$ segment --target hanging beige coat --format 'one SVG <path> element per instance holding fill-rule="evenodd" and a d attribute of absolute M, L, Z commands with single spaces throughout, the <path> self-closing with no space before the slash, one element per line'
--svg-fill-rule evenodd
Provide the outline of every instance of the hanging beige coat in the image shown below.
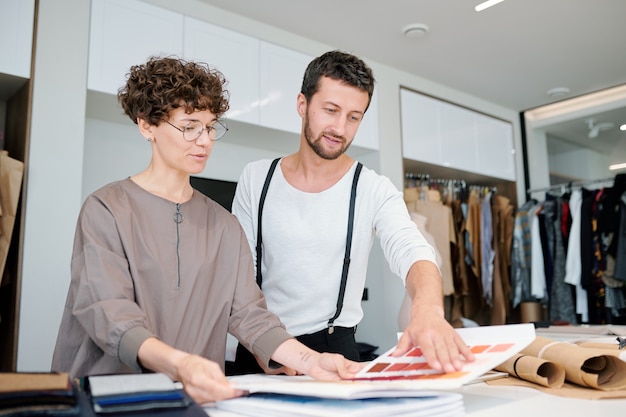
<path fill-rule="evenodd" d="M 6 285 L 9 281 L 9 277 L 4 278 L 4 270 L 15 223 L 17 209 L 22 183 L 24 166 L 23 162 L 19 161 L 8 156 L 8 152 L 4 150 L 0 152 L 0 265 L 2 273 L 0 276 L 0 285 Z"/>

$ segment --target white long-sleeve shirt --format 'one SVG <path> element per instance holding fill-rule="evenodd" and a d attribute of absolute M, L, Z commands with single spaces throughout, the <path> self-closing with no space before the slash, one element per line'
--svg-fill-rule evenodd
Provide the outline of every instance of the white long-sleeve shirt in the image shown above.
<path fill-rule="evenodd" d="M 328 320 L 335 314 L 340 284 L 345 248 L 351 186 L 356 166 L 356 161 L 349 171 L 332 187 L 317 193 L 303 192 L 290 185 L 283 176 L 279 163 L 271 181 L 263 211 L 263 248 L 261 269 L 263 278 L 262 288 L 270 310 L 279 316 L 292 335 L 307 334 L 326 328 Z M 350 265 L 342 312 L 334 325 L 349 327 L 357 325 L 362 318 L 361 298 L 365 282 L 370 250 L 375 236 L 379 238 L 386 258 L 392 271 L 404 280 L 412 264 L 420 259 L 436 262 L 435 252 L 411 220 L 402 195 L 387 178 L 363 167 L 358 184 Z M 232 211 L 242 224 L 255 259 L 259 200 L 271 160 L 261 160 L 247 165 L 242 172 L 235 195 Z"/>

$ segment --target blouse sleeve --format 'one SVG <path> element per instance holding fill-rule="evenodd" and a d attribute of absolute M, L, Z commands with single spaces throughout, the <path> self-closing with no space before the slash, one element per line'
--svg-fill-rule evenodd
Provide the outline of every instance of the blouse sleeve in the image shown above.
<path fill-rule="evenodd" d="M 72 313 L 96 345 L 107 354 L 117 358 L 128 366 L 138 371 L 137 352 L 144 340 L 155 335 L 147 327 L 146 315 L 135 301 L 133 281 L 129 271 L 129 264 L 124 252 L 122 242 L 115 217 L 112 212 L 102 200 L 91 194 L 84 203 L 77 223 L 71 267 L 71 275 L 74 298 Z"/>

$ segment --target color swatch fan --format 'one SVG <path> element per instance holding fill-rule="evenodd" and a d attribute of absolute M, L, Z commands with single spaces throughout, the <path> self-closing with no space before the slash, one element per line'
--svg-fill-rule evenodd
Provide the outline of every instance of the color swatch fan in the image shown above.
<path fill-rule="evenodd" d="M 487 326 L 457 329 L 457 332 L 475 355 L 475 361 L 466 363 L 460 371 L 446 373 L 432 369 L 425 360 L 419 347 L 415 347 L 401 357 L 392 357 L 393 348 L 377 358 L 357 374 L 356 380 L 383 381 L 392 381 L 402 383 L 409 383 L 415 387 L 422 387 L 430 389 L 438 389 L 457 388 L 479 377 L 505 361 L 530 344 L 535 338 L 534 325 L 530 323 L 495 326 Z"/>

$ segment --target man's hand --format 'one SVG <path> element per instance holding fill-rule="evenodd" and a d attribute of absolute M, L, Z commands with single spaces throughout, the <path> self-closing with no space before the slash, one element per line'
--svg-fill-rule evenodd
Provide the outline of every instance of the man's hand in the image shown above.
<path fill-rule="evenodd" d="M 474 356 L 465 342 L 445 319 L 442 309 L 436 306 L 412 306 L 412 320 L 400 339 L 392 356 L 401 356 L 415 346 L 419 346 L 430 367 L 447 373 L 462 369 L 465 362 L 470 362 L 474 360 Z"/>

